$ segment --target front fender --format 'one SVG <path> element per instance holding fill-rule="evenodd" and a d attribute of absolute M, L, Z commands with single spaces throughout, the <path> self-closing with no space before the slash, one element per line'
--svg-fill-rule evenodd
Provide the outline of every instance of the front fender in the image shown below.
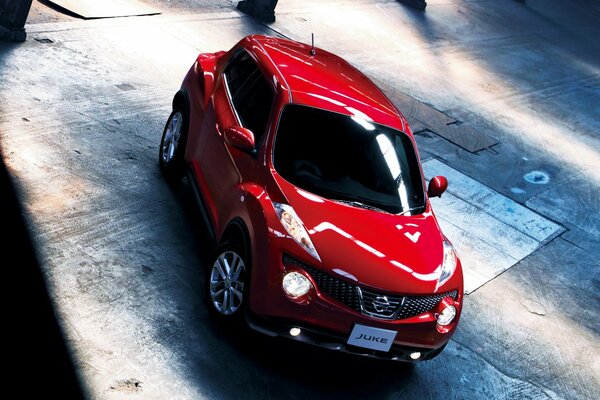
<path fill-rule="evenodd" d="M 252 270 L 250 284 L 251 290 L 249 300 L 249 304 L 250 310 L 255 310 L 257 305 L 267 300 L 264 298 L 268 281 L 268 267 L 269 245 L 268 223 L 265 211 L 268 207 L 272 207 L 271 202 L 265 189 L 256 184 L 248 183 L 242 183 L 239 187 L 244 200 L 240 202 L 241 208 L 236 212 L 237 218 L 241 218 L 246 226 L 249 237 L 249 248 L 251 255 L 251 264 Z"/>

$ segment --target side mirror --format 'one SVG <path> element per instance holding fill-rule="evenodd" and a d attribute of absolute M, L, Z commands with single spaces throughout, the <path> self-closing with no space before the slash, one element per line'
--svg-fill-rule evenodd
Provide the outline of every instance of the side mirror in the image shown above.
<path fill-rule="evenodd" d="M 242 127 L 236 126 L 225 129 L 224 134 L 224 139 L 226 143 L 243 151 L 255 155 L 256 153 L 255 144 L 255 140 L 254 135 L 252 131 Z"/>
<path fill-rule="evenodd" d="M 446 190 L 448 186 L 448 180 L 443 176 L 435 176 L 430 180 L 428 188 L 428 197 L 440 197 Z"/>

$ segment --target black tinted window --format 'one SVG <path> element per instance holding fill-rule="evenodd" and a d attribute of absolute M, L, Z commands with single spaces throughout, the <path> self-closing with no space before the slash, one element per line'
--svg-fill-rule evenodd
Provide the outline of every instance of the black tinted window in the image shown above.
<path fill-rule="evenodd" d="M 226 70 L 227 83 L 234 107 L 244 127 L 249 129 L 254 133 L 257 146 L 265 131 L 273 101 L 274 95 L 272 90 L 269 84 L 254 61 L 248 54 L 244 52 L 234 60 Z"/>
<path fill-rule="evenodd" d="M 421 175 L 415 151 L 409 137 L 403 133 L 365 120 L 314 108 L 296 105 L 288 105 L 283 111 L 279 125 L 275 144 L 274 159 L 275 168 L 286 180 L 306 190 L 327 198 L 369 208 L 374 207 L 394 214 L 406 212 L 410 210 L 414 213 L 422 212 L 424 207 L 424 195 Z"/>

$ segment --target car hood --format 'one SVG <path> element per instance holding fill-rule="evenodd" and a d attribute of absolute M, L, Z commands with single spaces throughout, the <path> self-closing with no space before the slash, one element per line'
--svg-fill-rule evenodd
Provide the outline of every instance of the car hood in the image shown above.
<path fill-rule="evenodd" d="M 288 201 L 304 224 L 321 259 L 323 268 L 343 279 L 393 293 L 406 293 L 423 294 L 435 292 L 443 257 L 443 236 L 435 217 L 429 206 L 424 214 L 413 216 L 400 216 L 355 207 L 326 199 L 300 189 L 279 177 L 280 187 Z"/>

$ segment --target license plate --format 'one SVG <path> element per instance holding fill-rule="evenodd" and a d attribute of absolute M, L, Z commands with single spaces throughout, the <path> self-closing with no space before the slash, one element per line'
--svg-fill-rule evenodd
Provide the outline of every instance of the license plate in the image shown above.
<path fill-rule="evenodd" d="M 396 335 L 397 331 L 375 328 L 358 324 L 355 325 L 346 344 L 348 344 L 365 348 L 387 352 L 389 351 Z"/>

